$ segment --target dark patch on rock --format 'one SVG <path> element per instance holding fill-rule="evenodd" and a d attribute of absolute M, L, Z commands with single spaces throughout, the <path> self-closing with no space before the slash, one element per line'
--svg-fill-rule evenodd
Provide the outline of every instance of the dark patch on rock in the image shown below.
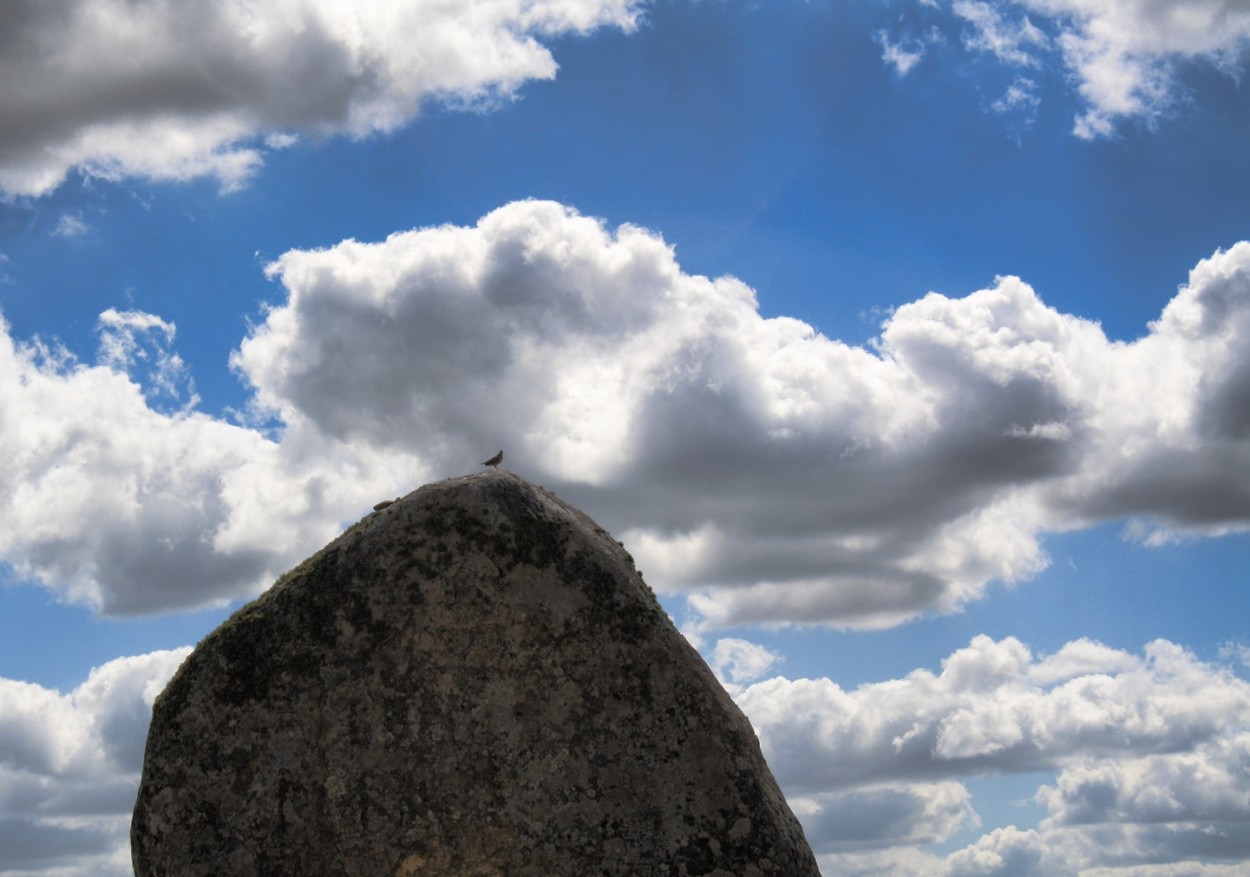
<path fill-rule="evenodd" d="M 751 727 L 696 653 L 672 625 L 624 550 L 588 517 L 512 473 L 494 471 L 426 486 L 363 519 L 232 617 L 197 647 L 156 702 L 132 829 L 133 862 L 137 877 L 243 875 L 569 877 L 818 877 L 815 860 L 763 759 Z"/>

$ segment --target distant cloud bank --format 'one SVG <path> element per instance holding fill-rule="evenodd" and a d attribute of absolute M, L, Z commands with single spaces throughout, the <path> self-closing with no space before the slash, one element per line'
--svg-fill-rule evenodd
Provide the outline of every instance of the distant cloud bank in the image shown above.
<path fill-rule="evenodd" d="M 759 730 L 767 757 L 829 873 L 1041 877 L 1093 873 L 1152 875 L 1232 875 L 1239 866 L 1188 862 L 1243 861 L 1250 853 L 1250 796 L 1243 779 L 1250 752 L 1250 684 L 1221 667 L 1205 664 L 1175 644 L 1156 640 L 1140 657 L 1087 640 L 1072 641 L 1052 656 L 1036 656 L 1019 640 L 979 637 L 944 660 L 940 674 L 918 669 L 906 677 L 845 691 L 826 679 L 775 679 L 750 686 L 738 699 Z M 1054 783 L 1039 786 L 1032 801 L 1047 813 L 1037 829 L 997 828 L 944 858 L 909 848 L 914 845 L 947 842 L 959 831 L 979 828 L 973 800 L 961 780 L 984 774 L 1021 774 L 1058 771 Z"/>
<path fill-rule="evenodd" d="M 1110 341 L 1095 323 L 1051 309 L 1021 280 L 1007 276 L 958 300 L 933 293 L 897 309 L 866 348 L 826 338 L 798 319 L 761 317 L 753 291 L 735 279 L 687 275 L 659 235 L 628 225 L 613 230 L 556 202 L 524 201 L 501 207 L 470 227 L 447 226 L 396 233 L 384 241 L 286 253 L 268 269 L 286 295 L 243 340 L 231 363 L 253 392 L 248 424 L 195 411 L 192 378 L 172 347 L 175 327 L 152 314 L 110 311 L 101 316 L 99 364 L 89 367 L 55 345 L 0 336 L 0 395 L 4 402 L 0 554 L 22 576 L 111 614 L 155 613 L 252 595 L 376 501 L 430 480 L 473 470 L 483 454 L 504 446 L 510 468 L 560 491 L 624 538 L 655 588 L 685 596 L 709 629 L 762 621 L 880 628 L 975 601 L 991 583 L 1025 580 L 1045 567 L 1044 534 L 1122 520 L 1127 537 L 1151 544 L 1245 531 L 1250 520 L 1250 242 L 1204 259 L 1146 333 L 1132 343 Z"/>

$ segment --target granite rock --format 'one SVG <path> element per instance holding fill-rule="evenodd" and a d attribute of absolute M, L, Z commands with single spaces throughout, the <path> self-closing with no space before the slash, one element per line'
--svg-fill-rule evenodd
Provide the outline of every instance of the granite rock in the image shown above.
<path fill-rule="evenodd" d="M 819 877 L 815 861 L 767 766 L 748 722 L 658 604 L 623 547 L 581 512 L 510 472 L 494 471 L 426 486 L 370 514 L 234 615 L 194 650 L 156 702 L 131 832 L 136 877 L 255 875 L 527 877 L 684 877 Z"/>

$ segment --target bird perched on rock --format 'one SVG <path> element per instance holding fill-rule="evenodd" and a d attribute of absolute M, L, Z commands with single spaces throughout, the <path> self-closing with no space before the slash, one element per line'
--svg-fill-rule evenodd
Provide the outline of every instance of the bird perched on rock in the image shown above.
<path fill-rule="evenodd" d="M 504 454 L 502 450 L 486 461 L 481 465 L 489 466 L 497 468 L 500 463 L 502 462 Z"/>

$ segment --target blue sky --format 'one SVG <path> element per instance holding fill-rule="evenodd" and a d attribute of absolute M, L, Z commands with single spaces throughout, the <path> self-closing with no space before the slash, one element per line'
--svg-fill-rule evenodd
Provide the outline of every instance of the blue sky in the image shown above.
<path fill-rule="evenodd" d="M 1164 876 L 1241 874 L 1250 858 L 1250 629 L 1245 608 L 1250 492 L 1250 94 L 1243 85 L 1250 12 L 1226 0 L 941 2 L 506 0 L 354 6 L 321 0 L 226 4 L 16 3 L 0 15 L 0 653 L 0 876 L 129 874 L 127 830 L 150 703 L 191 644 L 378 500 L 469 471 L 502 445 L 510 468 L 579 505 L 625 541 L 653 587 L 747 712 L 827 874 Z"/>

